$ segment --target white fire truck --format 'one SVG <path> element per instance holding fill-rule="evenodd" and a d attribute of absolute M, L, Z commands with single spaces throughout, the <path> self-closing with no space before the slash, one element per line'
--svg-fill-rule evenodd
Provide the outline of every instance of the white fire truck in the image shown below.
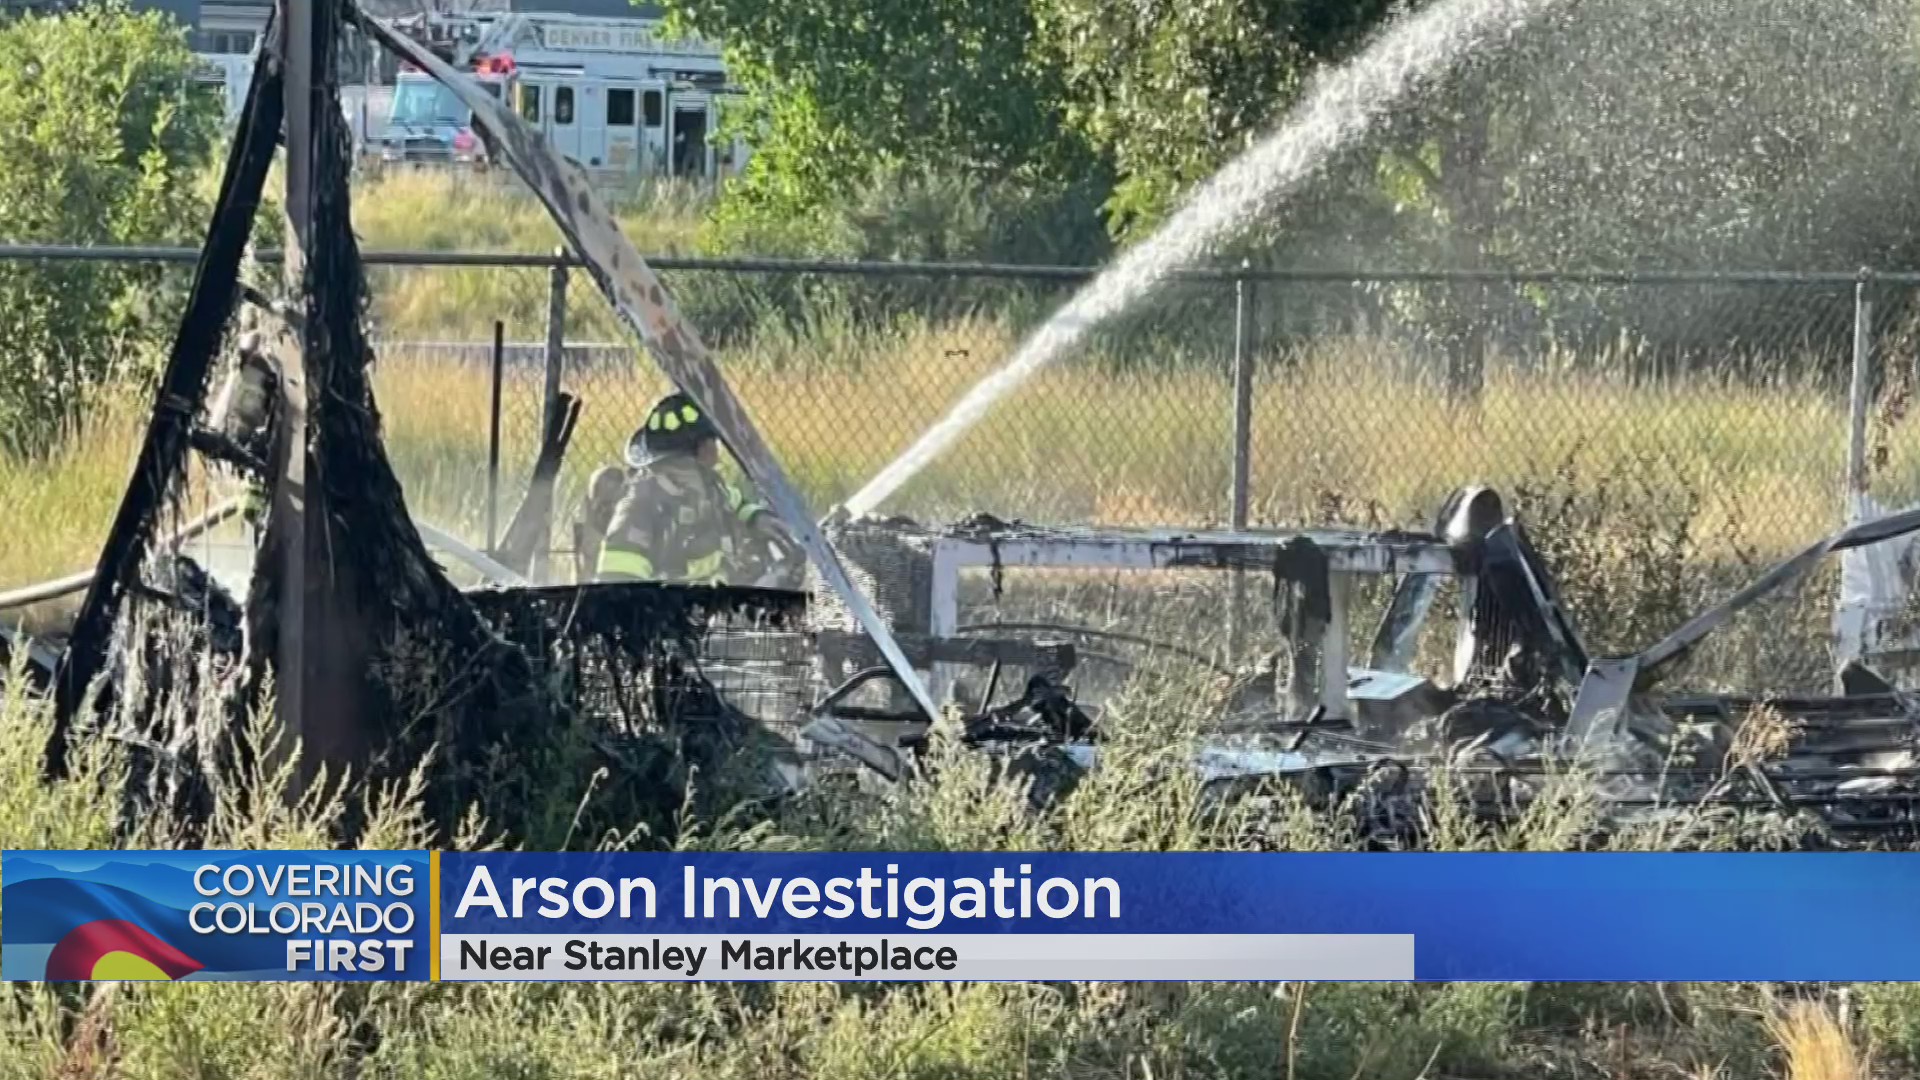
<path fill-rule="evenodd" d="M 742 139 L 720 140 L 716 135 L 722 108 L 739 93 L 728 85 L 718 46 L 704 40 L 664 37 L 659 19 L 601 18 L 534 12 L 486 14 L 474 12 L 461 15 L 421 15 L 396 24 L 505 99 L 558 150 L 590 173 L 604 177 L 650 174 L 710 178 L 738 171 L 749 152 Z M 472 132 L 470 112 L 423 72 L 402 71 L 397 79 L 383 158 L 394 161 L 484 162 L 485 148 Z"/>

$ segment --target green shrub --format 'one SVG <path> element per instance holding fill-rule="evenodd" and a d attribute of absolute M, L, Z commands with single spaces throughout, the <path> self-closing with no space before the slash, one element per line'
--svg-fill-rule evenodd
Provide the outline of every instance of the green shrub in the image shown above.
<path fill-rule="evenodd" d="M 0 240 L 16 243 L 111 244 L 193 244 L 207 220 L 199 173 L 219 128 L 221 103 L 193 82 L 195 60 L 181 31 L 155 12 L 134 15 L 116 2 L 0 24 Z M 95 388 L 116 371 L 150 362 L 155 347 L 177 319 L 184 273 L 150 264 L 4 262 L 0 272 L 0 448 L 33 453 L 44 450 L 59 429 L 79 415 Z"/>

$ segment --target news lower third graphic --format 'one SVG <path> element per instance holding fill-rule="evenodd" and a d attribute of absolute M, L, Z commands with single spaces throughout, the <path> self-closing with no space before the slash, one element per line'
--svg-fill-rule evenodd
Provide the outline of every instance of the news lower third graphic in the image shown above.
<path fill-rule="evenodd" d="M 9 981 L 1682 981 L 1920 981 L 1920 923 L 1909 900 L 1920 895 L 1920 854 L 1138 853 L 865 853 L 17 852 L 0 852 L 0 976 Z"/>
<path fill-rule="evenodd" d="M 1413 937 L 1405 933 L 1291 933 L 1280 918 L 1196 919 L 1205 897 L 1174 899 L 1160 867 L 1125 856 L 1037 854 L 580 855 L 447 853 L 441 857 L 440 980 L 935 981 L 1262 981 L 1405 980 L 1413 978 Z"/>

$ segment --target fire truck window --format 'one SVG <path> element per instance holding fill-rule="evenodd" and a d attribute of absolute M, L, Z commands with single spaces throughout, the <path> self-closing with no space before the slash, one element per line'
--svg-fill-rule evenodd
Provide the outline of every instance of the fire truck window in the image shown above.
<path fill-rule="evenodd" d="M 519 88 L 519 101 L 521 114 L 525 120 L 531 123 L 538 123 L 540 119 L 540 102 L 541 88 L 537 86 L 523 85 Z"/>
<path fill-rule="evenodd" d="M 573 90 L 569 87 L 556 88 L 554 118 L 556 125 L 570 125 L 573 121 Z"/>
<path fill-rule="evenodd" d="M 502 92 L 502 88 L 500 84 L 496 82 L 487 82 L 481 84 L 484 90 L 491 96 L 497 100 L 501 97 Z"/>
<path fill-rule="evenodd" d="M 663 93 L 654 89 L 643 94 L 644 125 L 649 128 L 657 128 L 662 125 L 663 113 Z"/>
<path fill-rule="evenodd" d="M 607 126 L 629 127 L 633 125 L 635 117 L 634 106 L 634 91 L 630 89 L 610 89 L 607 98 Z"/>

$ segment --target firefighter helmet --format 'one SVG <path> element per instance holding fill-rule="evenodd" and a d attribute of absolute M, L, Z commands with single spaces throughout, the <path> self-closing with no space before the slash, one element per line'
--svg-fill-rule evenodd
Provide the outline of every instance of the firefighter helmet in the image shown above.
<path fill-rule="evenodd" d="M 628 444 L 626 454 L 629 465 L 637 467 L 658 454 L 694 450 L 704 439 L 718 439 L 719 433 L 703 410 L 685 394 L 673 392 L 654 404 L 642 426 L 633 433 Z"/>

